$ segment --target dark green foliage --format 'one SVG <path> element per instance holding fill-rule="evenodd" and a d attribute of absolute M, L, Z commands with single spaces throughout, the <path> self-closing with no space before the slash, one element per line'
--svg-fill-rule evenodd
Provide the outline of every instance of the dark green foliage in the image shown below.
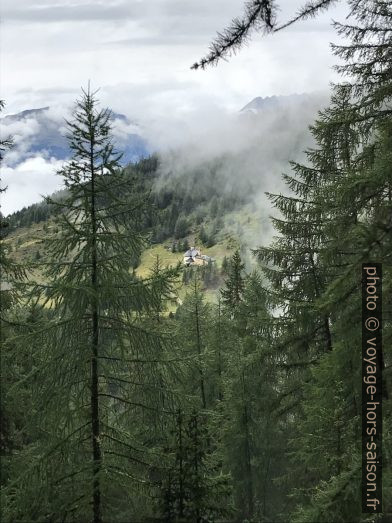
<path fill-rule="evenodd" d="M 46 202 L 42 202 L 40 203 L 34 204 L 26 208 L 26 206 L 20 210 L 15 212 L 9 216 L 10 227 L 14 228 L 21 227 L 27 227 L 34 223 L 38 223 L 46 221 L 52 216 L 57 214 L 61 210 L 58 208 L 54 208 Z M 60 200 L 65 197 L 64 192 L 61 192 L 56 195 L 53 195 L 52 198 L 59 198 Z"/>
<path fill-rule="evenodd" d="M 163 497 L 162 502 L 164 519 L 169 522 L 182 521 L 208 522 L 230 517 L 233 511 L 230 505 L 230 477 L 221 472 L 219 463 L 210 448 L 210 437 L 208 429 L 206 416 L 199 414 L 195 411 L 187 416 L 179 409 L 172 438 L 172 447 L 167 448 L 166 452 L 172 456 L 173 465 L 169 470 L 161 488 Z"/>
<path fill-rule="evenodd" d="M 80 521 L 92 520 L 96 523 L 109 518 L 119 521 L 134 518 L 135 507 L 129 494 L 146 480 L 146 475 L 155 458 L 150 454 L 151 444 L 146 444 L 164 416 L 163 399 L 167 402 L 165 356 L 166 342 L 161 330 L 152 322 L 147 330 L 147 313 L 151 314 L 169 294 L 170 279 L 175 273 L 158 271 L 144 283 L 133 276 L 132 265 L 142 251 L 145 241 L 139 230 L 146 208 L 146 202 L 132 196 L 132 190 L 117 164 L 119 156 L 114 150 L 110 135 L 110 111 L 97 109 L 94 95 L 86 91 L 76 106 L 73 121 L 69 123 L 69 141 L 75 156 L 62 170 L 68 195 L 62 201 L 49 201 L 62 210 L 57 216 L 58 235 L 47 239 L 44 249 L 51 261 L 45 274 L 49 285 L 36 284 L 31 299 L 44 301 L 54 313 L 45 328 L 36 327 L 26 340 L 34 339 L 40 364 L 28 378 L 34 399 L 36 417 L 29 421 L 27 430 L 37 434 L 16 460 L 14 476 L 7 487 L 6 513 L 10 519 L 30 519 L 35 521 L 62 520 L 69 514 Z M 144 409 L 148 414 L 148 425 L 140 423 Z M 125 199 L 121 201 L 113 191 L 120 188 Z M 21 460 L 27 460 L 30 466 L 19 469 Z"/>
<path fill-rule="evenodd" d="M 215 218 L 207 227 L 201 226 L 199 233 L 199 238 L 201 243 L 208 248 L 214 246 L 217 242 L 217 237 L 219 233 L 223 227 L 223 222 L 221 218 Z"/>
<path fill-rule="evenodd" d="M 206 349 L 208 326 L 209 309 L 205 302 L 200 286 L 196 276 L 194 276 L 191 286 L 191 290 L 186 296 L 182 305 L 177 311 L 177 318 L 179 322 L 177 336 L 177 343 L 183 355 L 187 358 L 191 358 L 194 364 L 193 368 L 187 368 L 189 384 L 188 393 L 192 394 L 199 409 L 206 409 L 208 404 L 207 386 L 206 382 L 205 373 L 204 353 Z"/>
<path fill-rule="evenodd" d="M 219 282 L 219 280 L 217 272 L 216 265 L 213 261 L 209 261 L 207 264 L 201 267 L 201 275 L 203 283 L 205 288 L 212 288 L 216 287 Z"/>
<path fill-rule="evenodd" d="M 237 250 L 234 254 L 230 262 L 228 277 L 225 281 L 225 287 L 221 290 L 222 302 L 229 310 L 234 310 L 239 305 L 242 300 L 244 288 L 244 271 L 245 267 L 241 259 L 240 252 Z"/>
<path fill-rule="evenodd" d="M 219 345 L 222 390 L 217 417 L 217 422 L 220 427 L 223 446 L 223 457 L 224 468 L 230 471 L 233 481 L 233 498 L 239 517 L 257 521 L 272 518 L 278 519 L 275 502 L 282 497 L 283 489 L 276 488 L 272 481 L 273 475 L 282 470 L 282 458 L 280 449 L 283 442 L 285 430 L 273 409 L 277 399 L 276 365 L 278 360 L 271 351 L 271 339 L 270 324 L 272 319 L 268 310 L 266 295 L 263 289 L 260 275 L 255 273 L 248 275 L 243 274 L 241 280 L 241 293 L 238 300 L 225 304 L 220 314 Z"/>
<path fill-rule="evenodd" d="M 224 256 L 222 261 L 221 270 L 222 275 L 228 275 L 229 268 L 230 262 L 231 261 L 227 258 L 229 257 Z"/>
<path fill-rule="evenodd" d="M 181 216 L 180 215 L 176 222 L 174 229 L 174 237 L 177 239 L 182 238 L 188 234 L 189 230 L 189 223 L 186 217 Z"/>
<path fill-rule="evenodd" d="M 204 228 L 205 227 L 201 227 L 199 233 L 199 238 L 201 242 L 203 245 L 207 245 L 208 240 L 208 236 Z"/>

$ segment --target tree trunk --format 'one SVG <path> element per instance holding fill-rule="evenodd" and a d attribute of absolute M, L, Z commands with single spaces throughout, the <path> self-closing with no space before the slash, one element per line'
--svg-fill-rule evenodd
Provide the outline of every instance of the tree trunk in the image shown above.
<path fill-rule="evenodd" d="M 245 434 L 245 458 L 246 480 L 247 513 L 246 516 L 252 518 L 254 509 L 253 504 L 253 480 L 252 475 L 251 456 L 250 441 L 249 422 L 249 418 L 245 395 L 245 378 L 243 370 L 242 373 L 242 381 L 243 397 L 244 407 L 243 414 Z"/>
<path fill-rule="evenodd" d="M 95 172 L 93 150 L 94 144 L 92 140 L 91 145 L 90 165 L 91 173 L 91 212 L 92 242 L 91 259 L 92 265 L 91 280 L 93 295 L 91 304 L 92 308 L 92 335 L 91 358 L 91 415 L 92 437 L 93 477 L 93 523 L 102 523 L 100 477 L 101 463 L 100 429 L 99 406 L 98 367 L 99 323 L 97 297 L 98 286 L 97 269 L 97 247 L 96 242 L 97 228 L 95 202 Z"/>
<path fill-rule="evenodd" d="M 182 429 L 182 417 L 181 410 L 179 410 L 178 417 L 179 444 L 179 517 L 184 518 L 184 494 L 183 481 L 184 477 L 183 466 L 183 452 Z"/>
<path fill-rule="evenodd" d="M 197 302 L 197 298 L 196 296 L 195 307 L 196 330 L 197 351 L 200 359 L 201 357 L 201 341 L 200 326 L 199 311 Z M 200 378 L 200 386 L 201 398 L 202 408 L 206 410 L 206 399 L 203 372 L 201 366 L 201 360 L 198 367 Z"/>

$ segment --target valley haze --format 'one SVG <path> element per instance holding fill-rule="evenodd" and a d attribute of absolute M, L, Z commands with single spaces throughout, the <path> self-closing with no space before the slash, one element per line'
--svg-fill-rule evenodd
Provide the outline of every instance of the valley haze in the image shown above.
<path fill-rule="evenodd" d="M 169 177 L 182 177 L 195 168 L 208 169 L 211 163 L 218 161 L 229 188 L 233 181 L 239 178 L 245 183 L 251 182 L 257 189 L 254 199 L 259 207 L 269 206 L 263 192 L 284 190 L 280 174 L 289 170 L 288 162 L 303 159 L 303 151 L 312 143 L 308 128 L 321 108 L 327 103 L 329 97 L 323 92 L 287 96 L 255 97 L 239 111 L 229 111 L 216 106 L 189 112 L 185 114 L 136 121 L 118 113 L 113 113 L 113 134 L 117 149 L 124 153 L 122 164 L 134 162 L 156 152 L 160 158 L 161 184 Z M 6 154 L 2 171 L 2 185 L 9 187 L 2 199 L 2 214 L 6 215 L 41 200 L 43 195 L 48 195 L 62 188 L 61 180 L 55 173 L 70 155 L 66 140 L 66 120 L 71 114 L 71 106 L 54 106 L 28 110 L 1 118 L 2 134 L 14 136 L 14 147 Z"/>

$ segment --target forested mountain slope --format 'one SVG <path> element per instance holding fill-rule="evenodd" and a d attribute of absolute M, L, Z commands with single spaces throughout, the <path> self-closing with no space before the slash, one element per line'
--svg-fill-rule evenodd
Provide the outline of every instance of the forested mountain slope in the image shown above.
<path fill-rule="evenodd" d="M 141 231 L 148 236 L 148 243 L 138 259 L 132 260 L 132 266 L 140 276 L 147 277 L 158 255 L 163 265 L 174 266 L 179 263 L 183 264 L 184 253 L 191 246 L 197 246 L 204 254 L 213 258 L 213 266 L 199 268 L 199 272 L 203 273 L 206 291 L 210 290 L 210 298 L 214 297 L 225 273 L 225 264 L 236 248 L 240 248 L 249 263 L 255 265 L 249 249 L 256 246 L 256 240 L 263 232 L 263 214 L 250 197 L 251 185 L 226 187 L 226 181 L 217 167 L 215 172 L 213 167 L 188 173 L 179 179 L 167 179 L 163 185 L 160 180 L 159 159 L 155 156 L 124 168 L 124 175 L 132 185 L 134 194 L 141 199 L 148 198 L 152 205 L 149 213 L 144 216 L 139 226 Z M 44 238 L 57 235 L 56 217 L 61 209 L 43 201 L 15 213 L 7 217 L 7 235 L 4 242 L 12 258 L 19 263 L 30 265 L 35 274 L 40 274 L 40 266 L 48 260 L 43 245 Z M 66 191 L 61 191 L 51 197 L 60 202 L 66 197 Z M 189 279 L 189 274 L 184 276 L 184 281 Z"/>

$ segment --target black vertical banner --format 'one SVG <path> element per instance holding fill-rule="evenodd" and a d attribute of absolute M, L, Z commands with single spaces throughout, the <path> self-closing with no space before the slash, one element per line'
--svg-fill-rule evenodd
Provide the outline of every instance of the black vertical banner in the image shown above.
<path fill-rule="evenodd" d="M 382 349 L 382 267 L 380 263 L 368 263 L 362 265 L 362 513 L 382 513 L 382 368 L 383 364 Z"/>

